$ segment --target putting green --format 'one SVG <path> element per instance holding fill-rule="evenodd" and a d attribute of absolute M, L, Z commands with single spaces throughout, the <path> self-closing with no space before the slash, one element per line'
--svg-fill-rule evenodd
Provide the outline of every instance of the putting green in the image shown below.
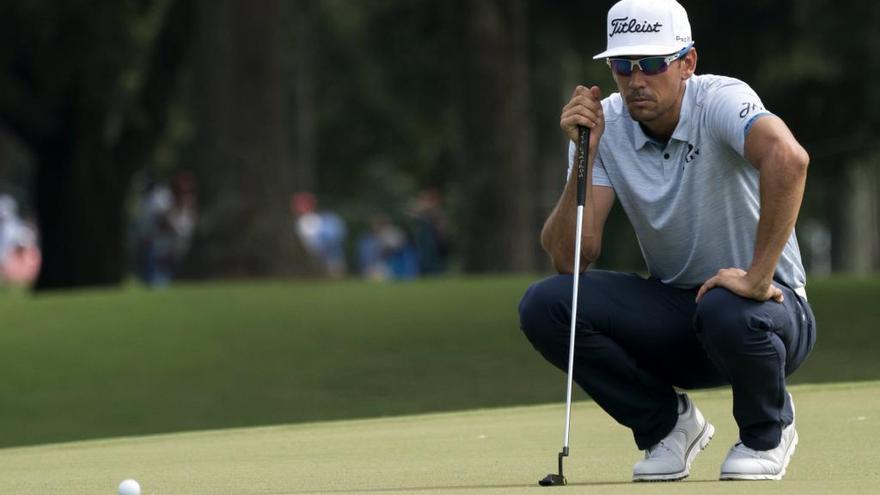
<path fill-rule="evenodd" d="M 565 493 L 613 494 L 632 493 L 731 493 L 776 494 L 877 493 L 880 475 L 876 443 L 880 435 L 880 382 L 792 387 L 797 409 L 800 443 L 784 482 L 717 482 L 718 467 L 737 434 L 730 416 L 731 395 L 720 390 L 691 394 L 703 412 L 717 428 L 715 439 L 693 465 L 690 478 L 682 483 L 630 484 L 630 467 L 639 457 L 628 433 L 589 401 L 574 404 L 571 457 L 566 460 L 566 474 L 571 485 L 563 488 L 538 488 L 537 480 L 555 469 L 556 454 L 561 444 L 563 411 L 562 404 L 380 419 L 199 432 L 38 446 L 0 450 L 0 494 L 113 494 L 119 481 L 130 476 L 140 481 L 144 495 L 363 493 L 452 493 L 456 494 Z"/>

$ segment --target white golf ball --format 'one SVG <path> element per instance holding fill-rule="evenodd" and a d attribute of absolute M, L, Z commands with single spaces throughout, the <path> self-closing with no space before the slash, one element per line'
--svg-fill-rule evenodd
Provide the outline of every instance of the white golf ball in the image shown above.
<path fill-rule="evenodd" d="M 126 479 L 119 484 L 118 491 L 119 495 L 140 495 L 141 491 L 139 483 L 133 479 Z"/>

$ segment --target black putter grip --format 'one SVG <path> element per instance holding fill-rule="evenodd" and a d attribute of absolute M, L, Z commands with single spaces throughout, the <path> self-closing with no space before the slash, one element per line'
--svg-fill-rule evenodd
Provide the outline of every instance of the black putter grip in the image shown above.
<path fill-rule="evenodd" d="M 590 129 L 584 126 L 578 126 L 579 134 L 579 140 L 577 148 L 577 206 L 585 206 L 586 181 L 587 161 L 589 145 Z"/>

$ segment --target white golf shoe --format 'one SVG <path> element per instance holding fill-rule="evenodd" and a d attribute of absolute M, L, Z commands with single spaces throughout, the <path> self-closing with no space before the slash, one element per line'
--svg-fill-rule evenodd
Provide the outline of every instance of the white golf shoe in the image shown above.
<path fill-rule="evenodd" d="M 700 451 L 706 447 L 714 434 L 714 427 L 706 421 L 701 413 L 685 394 L 680 394 L 685 409 L 678 415 L 678 419 L 672 431 L 658 443 L 647 450 L 644 459 L 635 464 L 633 471 L 633 481 L 674 481 L 686 478 L 689 474 L 689 469 L 693 460 Z"/>
<path fill-rule="evenodd" d="M 788 465 L 798 442 L 798 435 L 793 423 L 783 429 L 780 444 L 774 449 L 762 451 L 752 449 L 739 442 L 732 447 L 721 467 L 720 480 L 781 480 L 785 474 Z"/>

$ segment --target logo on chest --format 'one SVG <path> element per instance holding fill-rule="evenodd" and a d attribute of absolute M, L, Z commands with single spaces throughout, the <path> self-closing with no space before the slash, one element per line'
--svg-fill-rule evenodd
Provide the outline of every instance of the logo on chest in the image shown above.
<path fill-rule="evenodd" d="M 700 153 L 700 149 L 693 144 L 688 143 L 688 151 L 685 157 L 685 163 L 688 164 L 697 158 Z"/>

